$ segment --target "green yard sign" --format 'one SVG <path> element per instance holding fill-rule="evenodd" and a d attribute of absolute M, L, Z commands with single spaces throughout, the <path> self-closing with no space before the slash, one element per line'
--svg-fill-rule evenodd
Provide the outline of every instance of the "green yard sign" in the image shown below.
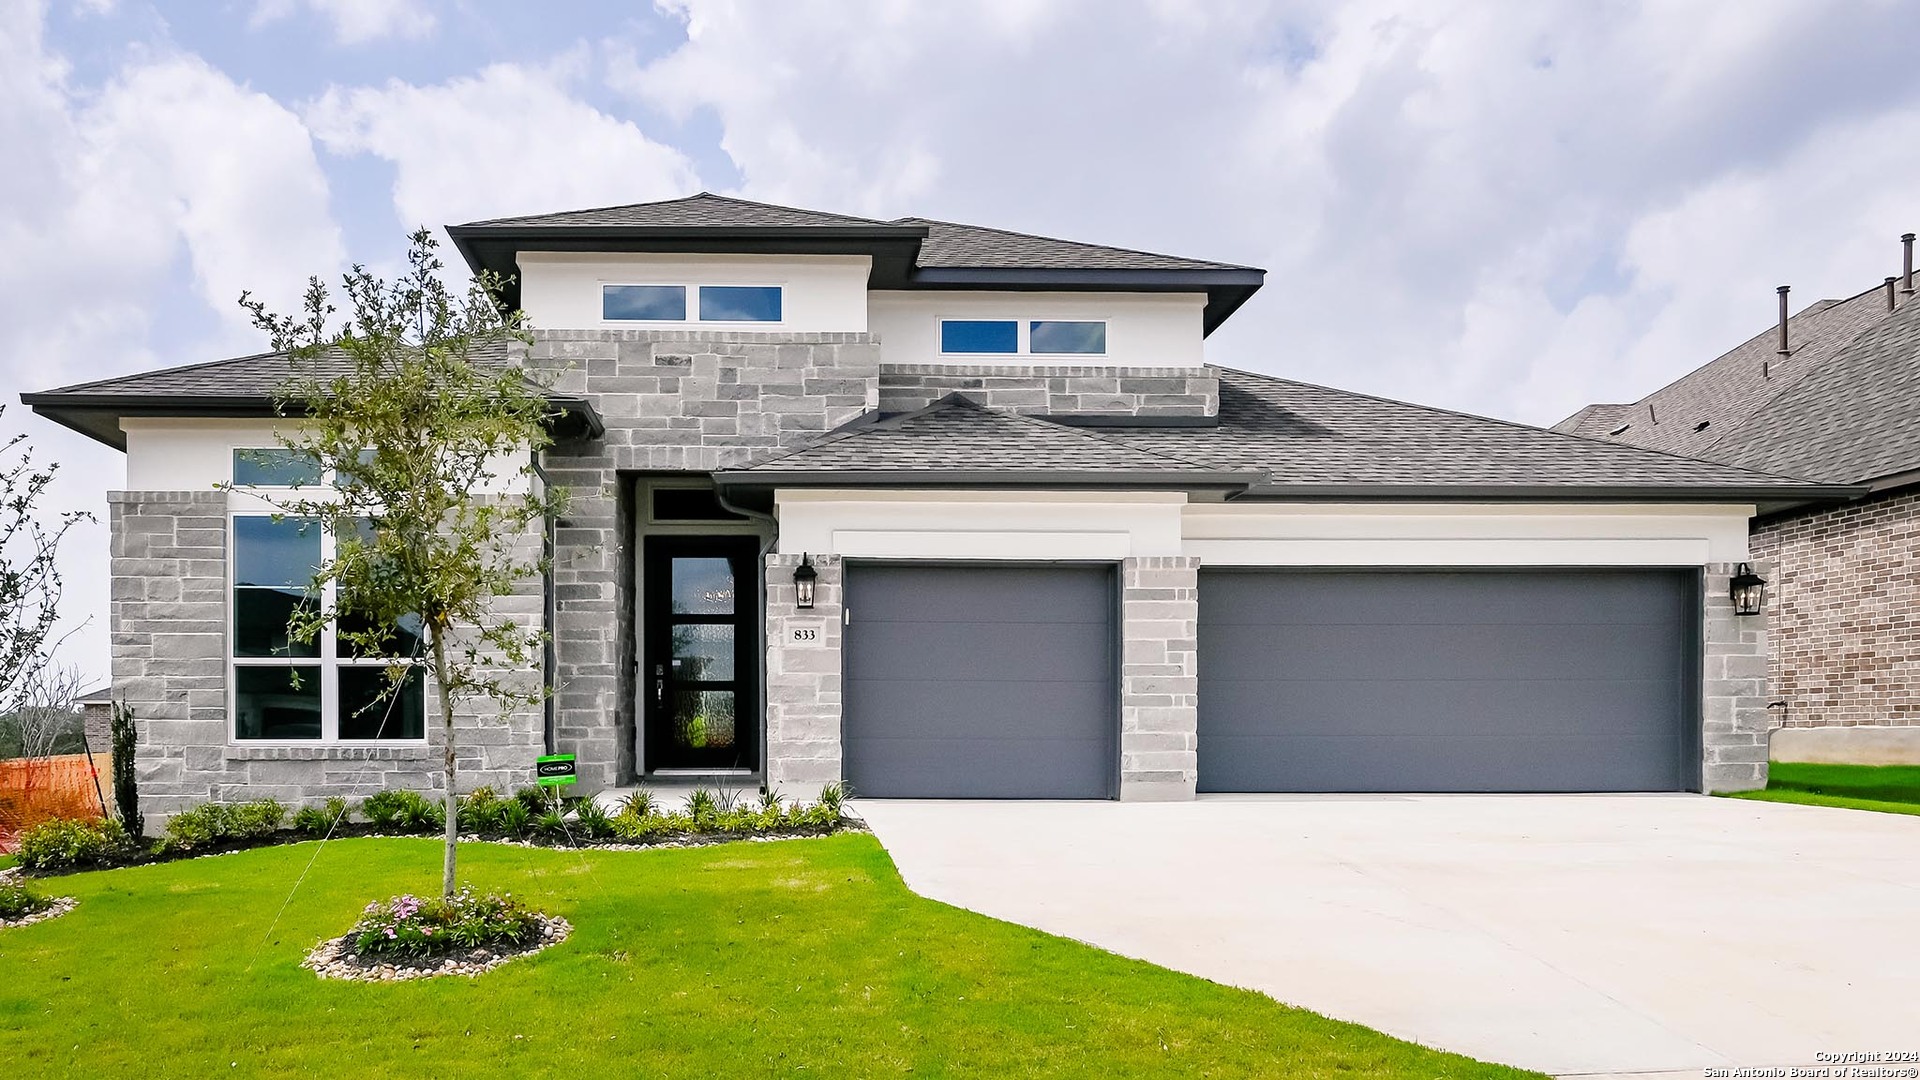
<path fill-rule="evenodd" d="M 573 784 L 577 782 L 575 755 L 565 754 L 563 755 L 548 755 L 537 758 L 536 767 L 536 783 L 544 787 L 554 787 Z"/>

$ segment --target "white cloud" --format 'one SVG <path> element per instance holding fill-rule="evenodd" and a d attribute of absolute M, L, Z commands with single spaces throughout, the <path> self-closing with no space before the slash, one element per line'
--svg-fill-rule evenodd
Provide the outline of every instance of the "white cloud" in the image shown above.
<path fill-rule="evenodd" d="M 67 64 L 44 43 L 37 10 L 0 25 L 0 143 L 14 149 L 0 182 L 0 291 L 7 316 L 0 320 L 0 370 L 14 393 L 226 354 L 259 344 L 234 300 L 248 286 L 280 304 L 292 303 L 306 274 L 341 264 L 340 240 L 327 211 L 327 186 L 299 119 L 267 97 L 238 86 L 194 56 L 139 51 L 102 87 L 74 86 Z M 34 417 L 16 402 L 7 410 L 0 435 L 26 430 L 44 459 L 63 464 L 49 509 L 85 509 L 102 521 L 71 536 L 63 556 L 68 582 L 67 622 L 92 621 L 68 643 L 67 659 L 94 675 L 106 675 L 105 491 L 120 486 L 121 455 Z M 173 339 L 156 348 L 156 326 L 167 326 Z"/>
<path fill-rule="evenodd" d="M 921 213 L 1267 266 L 1269 286 L 1216 337 L 1212 354 L 1223 363 L 1546 423 L 1597 395 L 1633 397 L 1765 327 L 1774 277 L 1799 280 L 1805 300 L 1877 282 L 1895 234 L 1920 224 L 1920 192 L 1893 179 L 1920 174 L 1920 85 L 1906 75 L 1920 29 L 1895 3 L 1816 8 L 1788 3 L 1503 5 L 1403 0 L 1333 3 L 1121 6 L 1110 2 L 972 6 L 803 0 L 771 6 L 727 0 L 671 0 L 689 40 L 663 58 L 615 67 L 612 84 L 676 117 L 712 110 L 749 196 L 884 216 Z"/>
<path fill-rule="evenodd" d="M 249 22 L 256 27 L 290 17 L 303 5 L 331 24 L 336 39 L 343 44 L 358 44 L 386 38 L 419 39 L 428 36 L 437 24 L 433 12 L 418 0 L 259 0 Z"/>
<path fill-rule="evenodd" d="M 692 166 L 682 153 L 650 138 L 632 123 L 603 113 L 574 96 L 573 85 L 581 75 L 581 61 L 573 56 L 543 67 L 497 64 L 437 86 L 419 86 L 393 79 L 380 87 L 332 88 L 306 109 L 307 122 L 329 152 L 339 155 L 371 154 L 395 164 L 393 202 L 405 226 L 441 225 L 488 217 L 643 201 L 689 194 L 698 185 Z"/>

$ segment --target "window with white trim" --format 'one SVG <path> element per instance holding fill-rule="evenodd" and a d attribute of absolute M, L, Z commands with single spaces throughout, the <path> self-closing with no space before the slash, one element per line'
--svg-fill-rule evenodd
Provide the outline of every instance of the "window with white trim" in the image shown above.
<path fill-rule="evenodd" d="M 728 323 L 761 322 L 779 323 L 783 317 L 783 287 L 768 285 L 604 284 L 602 288 L 602 319 L 611 322 L 713 322 Z M 690 315 L 689 290 L 696 294 Z"/>
<path fill-rule="evenodd" d="M 942 319 L 940 323 L 940 351 L 947 355 L 1104 355 L 1106 350 L 1107 322 L 1100 320 Z"/>
<path fill-rule="evenodd" d="M 389 638 L 391 656 L 360 655 L 341 641 L 336 625 L 330 621 L 311 643 L 292 640 L 288 623 L 299 611 L 338 607 L 335 585 L 313 589 L 315 569 L 332 556 L 333 540 L 315 519 L 245 511 L 231 514 L 229 534 L 229 681 L 233 739 L 248 742 L 416 742 L 424 739 L 424 694 L 421 668 L 412 666 L 397 690 L 389 692 L 393 656 L 405 660 L 419 656 L 421 628 L 417 620 L 403 621 Z M 286 449 L 236 449 L 233 455 L 235 484 L 256 488 L 288 488 L 322 481 L 321 471 L 310 457 Z"/>

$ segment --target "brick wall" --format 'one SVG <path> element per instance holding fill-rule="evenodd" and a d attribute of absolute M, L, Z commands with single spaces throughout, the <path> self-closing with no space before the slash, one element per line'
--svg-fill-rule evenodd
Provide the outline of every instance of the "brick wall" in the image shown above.
<path fill-rule="evenodd" d="M 923 365 L 883 364 L 880 369 L 879 401 L 882 411 L 909 412 L 956 391 L 984 406 L 1037 415 L 1079 415 L 1204 418 L 1218 416 L 1219 378 L 1217 368 L 1128 368 L 1056 365 Z"/>
<path fill-rule="evenodd" d="M 110 493 L 112 671 L 115 698 L 132 708 L 136 725 L 136 760 L 143 808 L 159 818 L 201 802 L 275 798 L 289 805 L 314 802 L 330 796 L 359 797 L 390 786 L 427 792 L 442 788 L 443 755 L 436 694 L 427 695 L 426 745 L 248 745 L 231 742 L 227 704 L 227 495 L 218 491 Z M 539 707 L 503 714 L 489 702 L 464 703 L 456 716 L 457 765 L 463 789 L 486 784 L 504 788 L 527 784 L 544 739 Z M 537 628 L 544 605 L 537 579 L 496 600 L 496 611 Z M 540 544 L 537 534 L 523 541 L 530 552 Z"/>
<path fill-rule="evenodd" d="M 589 396 L 606 422 L 604 437 L 556 446 L 545 457 L 551 481 L 568 488 L 572 498 L 555 546 L 556 733 L 559 750 L 577 754 L 582 793 L 628 781 L 636 769 L 632 754 L 636 724 L 631 658 L 635 590 L 631 544 L 632 478 L 640 472 L 713 471 L 776 448 L 798 447 L 878 405 L 879 346 L 868 334 L 785 334 L 666 330 L 538 331 L 527 362 L 554 373 L 558 392 Z"/>
<path fill-rule="evenodd" d="M 1776 567 L 1770 576 L 1769 613 L 1774 635 L 1768 670 L 1771 696 L 1788 702 L 1784 710 L 1774 710 L 1773 724 L 1792 727 L 1920 725 L 1920 551 L 1920 494 L 1906 493 L 1763 524 L 1754 531 L 1751 551 Z"/>
<path fill-rule="evenodd" d="M 1198 557 L 1147 557 L 1125 559 L 1121 565 L 1121 670 L 1120 797 L 1129 800 L 1193 798 L 1197 782 L 1197 685 Z"/>
<path fill-rule="evenodd" d="M 775 553 L 766 557 L 767 602 L 765 624 L 767 648 L 766 695 L 767 783 L 792 798 L 814 800 L 824 784 L 842 780 L 842 722 L 843 562 L 835 554 L 811 557 L 817 573 L 814 608 L 799 610 L 792 575 L 802 556 Z"/>

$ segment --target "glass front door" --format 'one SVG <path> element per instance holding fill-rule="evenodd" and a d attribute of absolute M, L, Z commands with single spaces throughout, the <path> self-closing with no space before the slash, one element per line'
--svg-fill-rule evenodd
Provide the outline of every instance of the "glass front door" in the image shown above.
<path fill-rule="evenodd" d="M 646 657 L 642 673 L 646 690 L 646 767 L 649 772 L 664 769 L 754 770 L 758 767 L 757 655 L 759 646 L 758 541 L 751 537 L 650 537 L 645 541 L 644 576 Z"/>

